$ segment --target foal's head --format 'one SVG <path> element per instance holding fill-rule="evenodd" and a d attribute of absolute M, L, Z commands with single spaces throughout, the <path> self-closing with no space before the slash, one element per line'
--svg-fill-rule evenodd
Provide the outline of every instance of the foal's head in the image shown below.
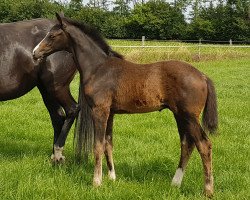
<path fill-rule="evenodd" d="M 41 59 L 46 56 L 48 56 L 53 53 L 57 51 L 64 50 L 70 51 L 69 46 L 70 40 L 69 36 L 65 30 L 66 28 L 66 24 L 64 23 L 62 18 L 57 14 L 56 15 L 57 19 L 59 23 L 53 26 L 42 41 L 34 48 L 33 53 L 33 58 L 36 59 Z"/>
<path fill-rule="evenodd" d="M 111 56 L 123 59 L 122 55 L 112 50 L 100 33 L 93 27 L 89 26 L 86 24 L 62 17 L 58 14 L 56 14 L 57 20 L 58 20 L 58 24 L 54 25 L 42 41 L 35 47 L 33 51 L 33 55 L 34 59 L 40 59 L 49 55 L 57 51 L 64 50 L 71 52 L 73 50 L 72 48 L 73 40 L 72 33 L 74 36 L 75 32 L 75 28 L 77 28 L 82 32 L 84 36 L 86 36 L 102 50 L 107 56 Z M 80 36 L 76 34 L 78 38 Z"/>

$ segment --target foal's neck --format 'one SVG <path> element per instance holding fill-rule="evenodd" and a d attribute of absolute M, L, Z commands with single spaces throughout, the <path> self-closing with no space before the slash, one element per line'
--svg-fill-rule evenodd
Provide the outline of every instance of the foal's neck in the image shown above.
<path fill-rule="evenodd" d="M 71 37 L 73 41 L 73 47 L 75 55 L 79 65 L 78 68 L 80 69 L 78 69 L 84 82 L 89 79 L 89 78 L 96 70 L 99 66 L 101 64 L 107 59 L 107 55 L 106 54 L 93 40 L 80 30 L 79 29 L 74 27 L 69 32 Z"/>

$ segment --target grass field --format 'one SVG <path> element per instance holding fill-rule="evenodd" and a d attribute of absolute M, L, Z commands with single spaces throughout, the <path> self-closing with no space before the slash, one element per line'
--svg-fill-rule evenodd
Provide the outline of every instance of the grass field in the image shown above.
<path fill-rule="evenodd" d="M 51 166 L 50 159 L 53 133 L 48 114 L 37 89 L 33 89 L 30 93 L 19 99 L 0 103 L 0 199 L 32 199 L 37 200 L 48 199 L 111 199 L 115 200 L 124 199 L 184 199 L 205 199 L 202 192 L 203 188 L 203 175 L 201 161 L 197 151 L 192 154 L 181 189 L 172 188 L 170 184 L 179 160 L 180 146 L 176 125 L 171 112 L 167 110 L 152 113 L 136 115 L 116 115 L 114 127 L 114 158 L 117 176 L 117 182 L 110 182 L 107 177 L 107 169 L 104 164 L 104 179 L 102 187 L 96 189 L 92 187 L 93 163 L 92 159 L 88 164 L 79 165 L 74 162 L 72 139 L 74 134 L 72 129 L 65 146 L 66 163 L 61 166 Z M 250 183 L 250 80 L 250 58 L 244 57 L 230 60 L 227 56 L 226 60 L 219 59 L 192 63 L 199 69 L 213 79 L 217 90 L 219 110 L 219 133 L 215 136 L 210 136 L 213 146 L 213 158 L 215 185 L 215 199 L 221 200 L 250 199 L 249 187 Z M 76 78 L 72 83 L 72 91 L 76 97 L 78 90 L 78 82 Z M 129 57 L 131 52 L 127 50 L 121 50 L 130 60 L 139 61 L 135 58 Z M 157 61 L 156 57 L 147 58 L 149 62 Z M 249 50 L 243 52 L 249 54 Z M 138 60 L 143 63 L 146 60 Z"/>

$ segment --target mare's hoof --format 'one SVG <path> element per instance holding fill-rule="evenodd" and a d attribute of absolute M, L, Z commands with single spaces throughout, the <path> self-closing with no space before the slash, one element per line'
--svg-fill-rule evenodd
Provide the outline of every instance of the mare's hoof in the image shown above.
<path fill-rule="evenodd" d="M 53 153 L 51 156 L 51 162 L 55 164 L 61 164 L 65 162 L 65 156 L 60 155 L 60 156 L 57 155 L 56 157 Z"/>

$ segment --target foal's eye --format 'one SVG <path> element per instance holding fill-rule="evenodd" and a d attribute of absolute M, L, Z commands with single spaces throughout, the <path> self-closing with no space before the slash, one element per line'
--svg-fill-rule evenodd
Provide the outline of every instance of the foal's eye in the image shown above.
<path fill-rule="evenodd" d="M 56 37 L 53 35 L 49 35 L 50 40 L 51 39 L 54 39 Z"/>

